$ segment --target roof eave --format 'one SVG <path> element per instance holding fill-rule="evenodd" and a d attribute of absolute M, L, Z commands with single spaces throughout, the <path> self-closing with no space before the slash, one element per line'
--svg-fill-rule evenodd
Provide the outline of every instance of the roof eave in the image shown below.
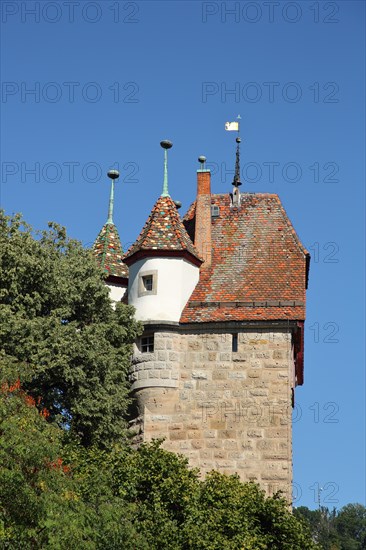
<path fill-rule="evenodd" d="M 106 277 L 105 282 L 107 283 L 109 282 L 113 284 L 117 284 L 119 285 L 127 288 L 128 284 L 128 277 L 123 277 L 111 274 L 110 274 Z"/>
<path fill-rule="evenodd" d="M 185 259 L 199 268 L 204 261 L 187 250 L 179 250 L 157 249 L 154 250 L 150 249 L 141 249 L 122 259 L 128 267 L 140 259 L 151 257 L 162 257 L 160 258 L 168 257 L 181 258 Z"/>

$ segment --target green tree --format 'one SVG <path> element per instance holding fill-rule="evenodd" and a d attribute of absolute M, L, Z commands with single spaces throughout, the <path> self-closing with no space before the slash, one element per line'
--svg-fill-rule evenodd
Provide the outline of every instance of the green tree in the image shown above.
<path fill-rule="evenodd" d="M 40 398 L 40 406 L 50 411 L 49 419 L 66 428 L 70 435 L 79 437 L 83 444 L 107 446 L 125 436 L 125 418 L 129 402 L 127 376 L 133 341 L 140 332 L 140 325 L 133 320 L 133 308 L 120 304 L 113 310 L 103 278 L 103 274 L 96 264 L 90 251 L 83 249 L 80 243 L 67 237 L 64 229 L 53 223 L 49 223 L 49 230 L 36 233 L 17 215 L 11 218 L 0 212 L 0 345 L 4 375 L 19 375 L 24 389 L 36 399 Z"/>
<path fill-rule="evenodd" d="M 306 507 L 300 507 L 295 509 L 294 513 L 297 518 L 304 521 L 310 528 L 313 537 L 321 546 L 323 550 L 366 550 L 366 507 L 360 504 L 348 504 L 338 511 L 334 508 L 331 512 L 327 507 L 322 507 L 318 510 L 311 510 Z"/>
<path fill-rule="evenodd" d="M 70 472 L 70 468 L 62 460 L 61 429 L 45 421 L 45 412 L 40 414 L 31 398 L 20 389 L 18 382 L 12 385 L 3 384 L 0 395 L 0 548 L 15 549 L 50 548 L 54 549 L 73 548 L 89 548 L 86 542 L 92 531 L 85 504 L 78 498 Z"/>
<path fill-rule="evenodd" d="M 171 453 L 162 449 L 159 441 L 141 446 L 137 451 L 117 448 L 111 451 L 98 451 L 91 463 L 88 449 L 75 472 L 81 493 L 89 503 L 93 502 L 100 520 L 98 548 L 120 548 L 112 542 L 129 536 L 134 540 L 133 544 L 123 544 L 121 548 L 140 550 L 148 548 L 155 550 L 271 550 L 309 550 L 320 548 L 313 543 L 308 529 L 292 515 L 285 500 L 279 497 L 266 497 L 263 491 L 254 483 L 242 483 L 237 476 L 228 476 L 213 472 L 203 481 L 199 479 L 199 472 L 188 468 L 188 461 L 185 457 Z M 103 479 L 109 488 L 108 494 L 101 490 L 98 480 Z M 112 509 L 115 515 L 112 523 Z"/>
<path fill-rule="evenodd" d="M 321 509 L 311 510 L 304 506 L 294 509 L 294 515 L 299 519 L 304 521 L 310 528 L 314 540 L 318 542 L 323 550 L 340 550 L 340 543 L 338 534 L 334 524 L 334 519 L 337 514 L 336 508 L 329 512 L 329 508 L 323 507 L 319 508 Z"/>
<path fill-rule="evenodd" d="M 366 550 L 366 507 L 357 503 L 353 504 L 348 504 L 341 509 L 334 520 L 334 525 L 338 533 L 340 541 L 340 548 L 343 550 Z"/>

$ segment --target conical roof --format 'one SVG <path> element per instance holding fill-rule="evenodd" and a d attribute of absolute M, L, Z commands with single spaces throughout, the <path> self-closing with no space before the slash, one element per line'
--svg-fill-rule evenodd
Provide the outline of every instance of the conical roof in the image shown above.
<path fill-rule="evenodd" d="M 107 222 L 102 228 L 93 246 L 93 253 L 98 263 L 108 276 L 124 278 L 128 278 L 128 268 L 122 260 L 123 254 L 123 250 L 121 244 L 119 235 L 116 227 L 113 223 Z"/>
<path fill-rule="evenodd" d="M 150 255 L 157 256 L 184 256 L 196 265 L 200 265 L 203 261 L 200 257 L 189 236 L 178 213 L 177 208 L 170 196 L 160 196 L 156 202 L 152 210 L 146 223 L 137 239 L 127 252 L 123 259 L 129 265 L 133 262 L 132 258 Z"/>

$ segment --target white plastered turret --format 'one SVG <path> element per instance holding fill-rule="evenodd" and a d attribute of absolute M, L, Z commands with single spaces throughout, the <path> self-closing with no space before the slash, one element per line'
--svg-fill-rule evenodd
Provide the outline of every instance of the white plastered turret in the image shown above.
<path fill-rule="evenodd" d="M 141 321 L 162 321 L 179 322 L 181 314 L 199 279 L 199 267 L 193 264 L 186 259 L 181 257 L 149 257 L 138 260 L 130 266 L 128 289 L 128 303 L 134 306 L 136 310 L 135 318 Z M 149 283 L 151 290 L 145 289 L 146 280 L 151 277 Z"/>

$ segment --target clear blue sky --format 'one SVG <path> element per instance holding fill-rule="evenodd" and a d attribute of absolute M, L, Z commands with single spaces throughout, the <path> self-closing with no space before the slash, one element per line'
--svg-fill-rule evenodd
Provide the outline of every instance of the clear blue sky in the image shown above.
<path fill-rule="evenodd" d="M 169 138 L 174 144 L 169 160 L 170 191 L 174 199 L 182 200 L 184 211 L 195 197 L 197 157 L 205 154 L 213 172 L 213 192 L 230 192 L 234 158 L 234 133 L 224 132 L 224 123 L 241 114 L 244 190 L 278 193 L 301 239 L 312 255 L 305 340 L 305 385 L 297 389 L 293 455 L 296 504 L 316 507 L 316 487 L 323 487 L 321 503 L 330 507 L 365 501 L 365 478 L 364 237 L 365 71 L 365 3 L 360 1 L 310 2 L 153 2 L 108 1 L 90 2 L 2 1 L 2 86 L 1 203 L 7 213 L 20 212 L 35 228 L 44 228 L 50 219 L 66 226 L 70 235 L 90 246 L 107 217 L 109 183 L 105 175 L 108 168 L 119 166 L 123 181 L 117 184 L 115 220 L 125 247 L 135 239 L 161 189 L 163 153 L 158 142 Z"/>

